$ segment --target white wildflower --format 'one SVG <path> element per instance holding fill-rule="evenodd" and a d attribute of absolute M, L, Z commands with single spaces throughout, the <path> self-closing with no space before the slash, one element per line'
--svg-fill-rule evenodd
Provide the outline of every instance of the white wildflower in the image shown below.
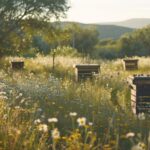
<path fill-rule="evenodd" d="M 51 132 L 53 140 L 54 139 L 59 139 L 60 137 L 60 133 L 56 127 L 55 130 L 54 128 Z"/>
<path fill-rule="evenodd" d="M 54 123 L 58 122 L 58 119 L 56 118 L 49 118 L 48 121 L 50 123 Z"/>
<path fill-rule="evenodd" d="M 55 105 L 55 102 L 52 102 L 52 105 Z"/>
<path fill-rule="evenodd" d="M 8 119 L 8 115 L 6 114 L 4 114 L 3 117 L 4 120 Z"/>
<path fill-rule="evenodd" d="M 16 96 L 16 99 L 20 98 L 18 97 L 20 96 Z"/>
<path fill-rule="evenodd" d="M 24 103 L 25 99 L 24 97 L 20 102 L 21 104 Z"/>
<path fill-rule="evenodd" d="M 6 92 L 2 92 L 4 91 L 0 92 L 0 95 L 6 95 Z"/>
<path fill-rule="evenodd" d="M 14 92 L 11 90 L 8 92 L 11 94 Z"/>
<path fill-rule="evenodd" d="M 78 118 L 77 121 L 80 127 L 81 126 L 85 126 L 86 124 L 86 118 L 84 117 L 80 117 L 82 118 Z"/>
<path fill-rule="evenodd" d="M 143 142 L 139 142 L 137 145 L 133 146 L 131 150 L 146 150 L 146 146 Z"/>
<path fill-rule="evenodd" d="M 134 137 L 135 135 L 135 133 L 131 132 L 130 132 L 126 134 L 126 138 Z"/>
<path fill-rule="evenodd" d="M 138 119 L 141 120 L 145 120 L 145 114 L 143 113 L 139 113 L 138 115 Z"/>
<path fill-rule="evenodd" d="M 75 112 L 70 112 L 69 115 L 73 117 L 77 116 L 77 113 Z"/>
<path fill-rule="evenodd" d="M 43 110 L 40 108 L 38 108 L 37 111 L 40 112 Z"/>
<path fill-rule="evenodd" d="M 45 115 L 41 115 L 41 118 L 45 118 Z"/>
<path fill-rule="evenodd" d="M 39 131 L 46 132 L 48 131 L 48 126 L 45 124 L 40 124 L 38 127 Z"/>
<path fill-rule="evenodd" d="M 89 126 L 93 126 L 93 122 L 89 122 L 89 124 L 88 122 Z"/>
<path fill-rule="evenodd" d="M 20 109 L 22 107 L 18 106 L 15 106 L 15 109 Z"/>
<path fill-rule="evenodd" d="M 3 100 L 7 100 L 9 98 L 6 96 L 2 96 L 1 94 L 0 99 Z"/>
<path fill-rule="evenodd" d="M 20 97 L 24 94 L 21 93 L 19 93 L 19 97 Z"/>
<path fill-rule="evenodd" d="M 41 121 L 40 119 L 36 119 L 34 122 L 34 124 L 38 124 L 42 122 Z"/>

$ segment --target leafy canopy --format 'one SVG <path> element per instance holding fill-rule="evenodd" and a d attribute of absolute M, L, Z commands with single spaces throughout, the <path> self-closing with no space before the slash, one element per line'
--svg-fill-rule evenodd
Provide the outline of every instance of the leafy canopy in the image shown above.
<path fill-rule="evenodd" d="M 16 20 L 30 17 L 42 19 L 51 19 L 49 18 L 53 16 L 55 17 L 59 17 L 61 13 L 64 13 L 68 8 L 67 4 L 67 0 L 0 0 L 0 18 L 4 20 Z"/>
<path fill-rule="evenodd" d="M 57 19 L 61 17 L 65 16 L 65 12 L 67 11 L 69 7 L 68 6 L 67 0 L 0 0 L 0 42 L 1 40 L 0 47 L 0 56 L 4 55 L 2 54 L 10 53 L 12 48 L 13 48 L 10 43 L 10 41 L 13 41 L 9 38 L 12 38 L 14 34 L 18 36 L 21 39 L 20 34 L 22 34 L 22 28 L 21 23 L 23 20 L 30 19 L 34 19 L 42 21 L 49 21 L 54 18 Z"/>

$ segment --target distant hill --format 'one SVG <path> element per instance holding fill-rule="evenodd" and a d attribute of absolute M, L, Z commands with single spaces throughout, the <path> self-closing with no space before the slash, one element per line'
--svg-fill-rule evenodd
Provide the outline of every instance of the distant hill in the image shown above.
<path fill-rule="evenodd" d="M 150 18 L 138 18 L 136 19 L 131 19 L 124 21 L 119 22 L 115 22 L 101 23 L 104 24 L 111 25 L 115 25 L 124 27 L 135 28 L 142 28 L 148 25 L 150 25 Z"/>
<path fill-rule="evenodd" d="M 131 31 L 135 30 L 130 28 L 124 27 L 113 25 L 107 25 L 91 24 L 86 24 L 74 22 L 61 22 L 61 26 L 63 27 L 73 23 L 75 23 L 81 27 L 86 28 L 94 28 L 98 30 L 100 34 L 99 38 L 100 37 L 102 39 L 117 39 L 121 36 L 126 33 L 133 32 Z"/>
<path fill-rule="evenodd" d="M 112 39 L 116 39 L 120 38 L 123 34 L 132 32 L 134 29 L 129 28 L 125 27 L 118 26 L 112 25 L 95 25 L 100 34 L 100 38 L 102 39 L 106 39 L 111 38 Z"/>

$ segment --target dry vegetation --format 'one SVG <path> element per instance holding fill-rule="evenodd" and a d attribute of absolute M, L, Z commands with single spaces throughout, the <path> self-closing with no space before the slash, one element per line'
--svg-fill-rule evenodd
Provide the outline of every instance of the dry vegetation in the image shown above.
<path fill-rule="evenodd" d="M 52 70 L 52 57 L 45 57 L 39 56 L 34 59 L 24 59 L 25 63 L 25 70 L 14 72 L 10 67 L 9 61 L 15 58 L 6 58 L 0 61 L 0 113 L 0 149 L 5 150 L 86 150 L 150 150 L 150 120 L 149 116 L 142 114 L 137 116 L 133 115 L 130 106 L 130 91 L 126 80 L 129 75 L 138 73 L 143 74 L 145 73 L 150 74 L 150 58 L 140 58 L 140 67 L 138 71 L 134 71 L 128 72 L 123 70 L 122 60 L 109 61 L 103 60 L 94 60 L 77 58 L 61 57 L 56 57 L 55 64 L 55 70 Z M 92 81 L 88 81 L 80 83 L 76 83 L 74 80 L 74 71 L 72 66 L 77 63 L 101 63 L 101 72 L 99 76 Z"/>

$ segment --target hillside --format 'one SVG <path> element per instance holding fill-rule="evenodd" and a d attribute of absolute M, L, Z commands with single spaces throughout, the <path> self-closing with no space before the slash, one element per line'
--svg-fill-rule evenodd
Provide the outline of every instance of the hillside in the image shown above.
<path fill-rule="evenodd" d="M 136 18 L 138 19 L 134 18 L 136 19 L 131 19 L 119 22 L 112 22 L 104 23 L 110 25 L 115 25 L 124 27 L 133 28 L 142 28 L 148 25 L 150 25 L 150 18 Z M 103 22 L 102 24 L 104 24 Z"/>
<path fill-rule="evenodd" d="M 131 31 L 135 30 L 130 28 L 124 27 L 113 25 L 105 25 L 93 24 L 89 24 L 77 23 L 75 23 L 81 27 L 86 28 L 91 28 L 89 27 L 94 28 L 95 28 L 99 31 L 100 35 L 99 37 L 102 39 L 117 39 L 121 36 L 126 33 L 133 32 Z M 67 26 L 70 24 L 74 23 L 76 22 L 61 22 L 61 25 L 62 27 Z"/>
<path fill-rule="evenodd" d="M 110 38 L 113 39 L 117 39 L 121 36 L 126 33 L 132 32 L 134 29 L 124 27 L 112 25 L 96 25 L 97 30 L 100 32 L 100 38 L 102 39 L 106 39 Z"/>

